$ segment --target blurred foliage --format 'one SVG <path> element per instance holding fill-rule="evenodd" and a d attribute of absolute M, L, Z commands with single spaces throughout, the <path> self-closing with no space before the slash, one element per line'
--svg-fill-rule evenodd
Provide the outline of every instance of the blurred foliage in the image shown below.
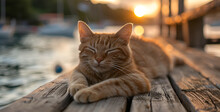
<path fill-rule="evenodd" d="M 32 2 L 32 8 L 33 8 L 39 13 L 55 13 L 57 10 L 57 0 L 31 0 Z"/>
<path fill-rule="evenodd" d="M 6 0 L 6 17 L 9 19 L 25 20 L 27 20 L 31 18 L 33 14 L 33 11 L 31 5 L 31 1 L 29 0 Z"/>
<path fill-rule="evenodd" d="M 103 20 L 110 20 L 116 22 L 123 22 L 123 23 L 127 22 L 142 23 L 146 23 L 146 19 L 141 18 L 137 18 L 133 13 L 134 12 L 129 10 L 123 9 L 111 9 L 108 5 L 104 4 L 93 4 L 88 0 L 63 0 L 63 10 L 64 16 L 69 17 L 77 17 L 78 19 L 83 20 L 89 22 L 99 22 Z M 38 18 L 39 14 L 48 13 L 57 13 L 57 5 L 58 0 L 6 0 L 6 16 L 8 20 L 15 19 L 20 23 L 34 24 L 38 26 L 39 22 Z M 85 6 L 89 8 L 86 11 L 80 10 L 79 5 L 87 5 Z"/>

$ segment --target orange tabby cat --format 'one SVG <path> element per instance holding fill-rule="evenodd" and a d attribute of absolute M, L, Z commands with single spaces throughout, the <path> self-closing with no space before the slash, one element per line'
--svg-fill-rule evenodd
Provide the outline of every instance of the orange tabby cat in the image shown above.
<path fill-rule="evenodd" d="M 71 96 L 73 96 L 75 101 L 83 103 L 94 102 L 106 98 L 114 96 L 132 96 L 137 94 L 149 92 L 151 87 L 150 82 L 148 78 L 153 78 L 159 76 L 166 75 L 171 68 L 171 66 L 169 58 L 159 46 L 151 41 L 144 41 L 143 39 L 132 37 L 131 39 L 132 27 L 131 22 L 125 25 L 116 33 L 111 34 L 99 33 L 93 33 L 86 23 L 79 21 L 78 26 L 80 37 L 81 43 L 79 47 L 80 53 L 79 55 L 80 61 L 79 65 L 75 68 L 70 78 L 68 90 Z"/>

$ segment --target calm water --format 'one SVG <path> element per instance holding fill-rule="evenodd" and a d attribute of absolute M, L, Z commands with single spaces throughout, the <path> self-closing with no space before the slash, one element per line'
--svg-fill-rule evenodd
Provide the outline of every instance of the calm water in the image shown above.
<path fill-rule="evenodd" d="M 0 108 L 4 106 L 29 93 L 40 86 L 56 78 L 56 77 L 60 75 L 55 73 L 54 69 L 57 64 L 61 65 L 64 71 L 68 71 L 74 67 L 78 62 L 78 41 L 71 38 L 44 37 L 40 36 L 32 35 L 28 35 L 30 36 L 24 37 L 21 41 L 19 45 L 12 47 L 0 47 Z"/>

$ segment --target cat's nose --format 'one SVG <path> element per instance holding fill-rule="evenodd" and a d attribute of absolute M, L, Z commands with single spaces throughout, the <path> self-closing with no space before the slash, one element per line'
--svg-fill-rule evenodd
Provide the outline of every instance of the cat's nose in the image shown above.
<path fill-rule="evenodd" d="M 103 58 L 101 57 L 97 57 L 96 60 L 99 64 L 101 61 L 103 61 Z"/>

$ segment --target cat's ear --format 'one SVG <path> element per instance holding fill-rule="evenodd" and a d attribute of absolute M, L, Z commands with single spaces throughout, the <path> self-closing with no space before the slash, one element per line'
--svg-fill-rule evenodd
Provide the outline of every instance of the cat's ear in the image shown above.
<path fill-rule="evenodd" d="M 127 45 L 129 43 L 132 32 L 133 23 L 132 25 L 132 23 L 128 23 L 123 26 L 121 28 L 116 34 L 116 37 L 121 38 Z"/>
<path fill-rule="evenodd" d="M 86 42 L 88 39 L 89 41 L 89 39 L 93 34 L 92 30 L 90 28 L 86 23 L 82 21 L 78 21 L 78 27 L 80 38 L 81 43 Z"/>

